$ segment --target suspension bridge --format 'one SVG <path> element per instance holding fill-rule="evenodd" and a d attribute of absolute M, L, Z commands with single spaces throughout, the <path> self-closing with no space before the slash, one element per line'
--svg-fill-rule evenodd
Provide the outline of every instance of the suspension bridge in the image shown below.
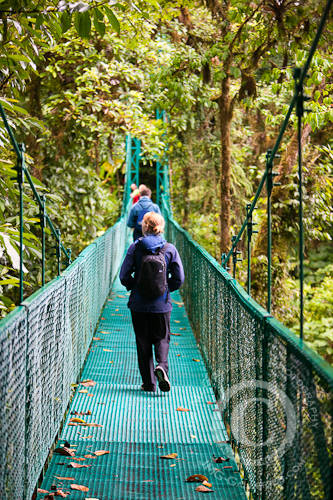
<path fill-rule="evenodd" d="M 37 499 L 69 496 L 74 499 L 126 500 L 166 498 L 176 500 L 196 498 L 205 492 L 215 499 L 330 499 L 333 491 L 332 469 L 333 369 L 300 339 L 270 314 L 270 289 L 267 309 L 261 308 L 226 270 L 229 259 L 237 264 L 237 244 L 246 229 L 248 236 L 248 261 L 251 257 L 252 213 L 265 183 L 268 197 L 268 225 L 270 221 L 270 195 L 274 184 L 273 162 L 292 111 L 296 109 L 300 130 L 304 108 L 303 82 L 327 15 L 327 9 L 302 71 L 295 71 L 295 93 L 275 146 L 267 155 L 267 167 L 254 200 L 247 208 L 247 216 L 239 234 L 233 238 L 230 252 L 222 257 L 221 265 L 199 246 L 173 218 L 170 202 L 168 163 L 166 158 L 156 164 L 157 199 L 166 220 L 166 239 L 176 245 L 184 265 L 186 279 L 181 291 L 172 295 L 170 374 L 172 386 L 170 393 L 143 393 L 136 358 L 135 339 L 127 306 L 128 294 L 119 282 L 118 272 L 131 236 L 126 224 L 130 203 L 130 183 L 139 184 L 140 141 L 129 136 L 126 142 L 126 179 L 122 212 L 118 222 L 90 245 L 71 263 L 70 251 L 64 247 L 59 233 L 46 213 L 45 202 L 40 196 L 24 163 L 24 147 L 17 143 L 1 107 L 1 113 L 18 157 L 17 178 L 20 194 L 21 238 L 23 234 L 23 194 L 25 182 L 30 184 L 40 209 L 44 270 L 45 266 L 45 226 L 49 225 L 57 246 L 58 276 L 27 299 L 23 301 L 23 244 L 21 239 L 21 304 L 0 323 L 0 450 L 0 495 L 3 500 Z M 268 226 L 268 274 L 270 270 L 271 236 Z M 301 154 L 299 158 L 300 203 L 302 207 Z M 61 269 L 62 254 L 66 259 L 66 269 Z M 164 112 L 158 112 L 158 118 L 164 119 Z M 301 292 L 301 322 L 303 308 Z M 303 241 L 300 237 L 301 257 Z"/>

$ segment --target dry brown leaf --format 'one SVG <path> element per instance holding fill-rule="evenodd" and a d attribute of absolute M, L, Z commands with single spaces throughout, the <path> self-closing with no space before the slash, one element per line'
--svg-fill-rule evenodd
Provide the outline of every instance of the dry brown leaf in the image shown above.
<path fill-rule="evenodd" d="M 70 419 L 70 422 L 79 423 L 81 424 L 85 424 L 88 423 L 84 420 L 80 418 L 74 417 Z"/>
<path fill-rule="evenodd" d="M 196 362 L 200 362 L 200 359 L 192 358 L 192 360 Z"/>
<path fill-rule="evenodd" d="M 205 486 L 201 485 L 199 485 L 196 489 L 195 487 L 195 491 L 206 493 L 209 493 L 215 491 L 211 489 L 210 489 Z"/>
<path fill-rule="evenodd" d="M 70 485 L 71 489 L 85 492 L 89 491 L 89 488 L 83 485 L 73 484 Z"/>
<path fill-rule="evenodd" d="M 196 439 L 196 436 L 191 434 L 190 436 L 192 439 Z"/>
<path fill-rule="evenodd" d="M 111 332 L 106 331 L 102 331 L 99 333 L 106 334 L 110 334 Z"/>
<path fill-rule="evenodd" d="M 102 317 L 101 320 L 105 320 L 107 318 Z"/>
<path fill-rule="evenodd" d="M 216 404 L 216 402 L 212 402 L 208 401 L 207 404 L 212 405 Z"/>
<path fill-rule="evenodd" d="M 83 464 L 79 464 L 75 462 L 70 462 L 69 466 L 67 467 L 76 468 L 87 468 L 91 467 L 91 465 Z"/>
<path fill-rule="evenodd" d="M 119 310 L 119 308 L 116 308 L 115 311 L 118 312 Z"/>
<path fill-rule="evenodd" d="M 181 334 L 177 333 L 170 333 L 170 335 L 177 336 L 181 336 Z"/>
<path fill-rule="evenodd" d="M 96 382 L 92 380 L 88 379 L 90 380 L 85 380 L 79 383 L 83 386 L 86 387 L 94 387 L 96 384 Z"/>
<path fill-rule="evenodd" d="M 224 466 L 223 469 L 232 469 L 232 466 Z"/>
<path fill-rule="evenodd" d="M 75 478 L 73 477 L 68 477 L 54 476 L 56 479 L 61 480 L 75 480 Z"/>
<path fill-rule="evenodd" d="M 162 459 L 174 459 L 179 455 L 176 453 L 170 453 L 172 454 L 168 454 L 160 457 Z"/>
<path fill-rule="evenodd" d="M 208 478 L 205 476 L 201 474 L 196 474 L 189 476 L 186 480 L 186 482 L 198 482 L 202 483 L 204 481 L 208 481 Z"/>
<path fill-rule="evenodd" d="M 71 457 L 71 460 L 79 461 L 83 461 L 86 459 L 82 457 Z M 69 458 L 68 456 L 67 458 Z"/>
<path fill-rule="evenodd" d="M 96 456 L 89 454 L 85 455 L 86 458 L 91 458 L 95 459 L 96 457 Z"/>
<path fill-rule="evenodd" d="M 44 493 L 48 494 L 49 492 L 46 490 L 39 488 L 37 489 L 37 493 Z"/>
<path fill-rule="evenodd" d="M 68 425 L 71 426 L 77 426 L 80 424 L 69 422 Z"/>
<path fill-rule="evenodd" d="M 180 330 L 186 330 L 186 327 L 180 327 Z"/>
<path fill-rule="evenodd" d="M 82 439 L 90 439 L 94 436 L 91 435 L 87 435 L 89 436 L 82 436 Z"/>
<path fill-rule="evenodd" d="M 180 357 L 182 355 L 180 354 L 176 354 L 176 356 Z"/>
<path fill-rule="evenodd" d="M 88 390 L 87 389 L 83 389 L 78 391 L 80 393 L 88 393 Z"/>
<path fill-rule="evenodd" d="M 98 337 L 93 337 L 92 340 L 99 341 L 97 340 L 102 340 Z"/>
<path fill-rule="evenodd" d="M 213 457 L 213 461 L 216 463 L 222 463 L 226 461 L 229 461 L 229 458 L 225 459 L 227 458 L 219 457 Z"/>
<path fill-rule="evenodd" d="M 210 488 L 212 487 L 212 484 L 207 481 L 203 481 L 203 483 L 202 484 L 207 487 Z"/>
<path fill-rule="evenodd" d="M 175 410 L 177 411 L 184 412 L 188 412 L 192 410 L 181 407 L 179 407 Z"/>
<path fill-rule="evenodd" d="M 59 447 L 54 450 L 54 453 L 69 457 L 73 457 L 75 454 L 75 450 L 70 448 L 64 447 Z"/>
<path fill-rule="evenodd" d="M 55 496 L 63 497 L 64 498 L 68 496 L 69 495 L 71 494 L 68 492 L 66 493 L 60 489 L 61 490 L 56 490 L 55 492 Z"/>
<path fill-rule="evenodd" d="M 113 350 L 105 348 L 103 348 L 103 351 L 108 352 L 113 352 Z"/>
<path fill-rule="evenodd" d="M 103 427 L 103 425 L 95 423 L 87 423 L 86 426 L 91 427 Z"/>
<path fill-rule="evenodd" d="M 92 397 L 95 395 L 93 393 L 89 393 L 88 392 L 87 397 Z M 89 425 L 88 423 L 87 425 Z"/>
<path fill-rule="evenodd" d="M 177 465 L 175 464 L 171 464 L 170 467 L 175 467 Z"/>
<path fill-rule="evenodd" d="M 180 320 L 174 320 L 174 322 L 179 323 L 180 323 Z"/>
<path fill-rule="evenodd" d="M 122 298 L 127 298 L 123 295 L 119 295 L 118 293 L 117 297 Z"/>
<path fill-rule="evenodd" d="M 111 453 L 110 452 L 105 450 L 99 450 L 92 452 L 97 456 L 101 456 L 107 454 Z"/>

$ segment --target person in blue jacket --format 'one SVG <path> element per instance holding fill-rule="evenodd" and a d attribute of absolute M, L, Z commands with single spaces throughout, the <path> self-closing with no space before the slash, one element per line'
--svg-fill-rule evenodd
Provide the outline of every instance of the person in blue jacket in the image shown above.
<path fill-rule="evenodd" d="M 179 289 L 184 281 L 184 272 L 182 263 L 178 252 L 174 245 L 167 243 L 163 236 L 165 222 L 162 216 L 153 212 L 149 212 L 144 215 L 142 226 L 144 236 L 130 245 L 120 271 L 120 282 L 131 292 L 128 303 L 131 313 L 133 326 L 136 338 L 138 361 L 139 368 L 143 383 L 141 389 L 145 391 L 156 391 L 156 378 L 160 389 L 165 392 L 169 391 L 171 386 L 168 376 L 168 357 L 170 337 L 170 318 L 172 307 L 170 292 Z M 161 252 L 164 256 L 166 267 L 166 276 L 167 288 L 161 296 L 152 299 L 142 295 L 138 289 L 138 277 L 143 256 L 149 254 L 157 254 Z M 153 353 L 152 347 L 154 347 L 157 365 L 154 369 Z"/>
<path fill-rule="evenodd" d="M 153 203 L 151 199 L 151 191 L 148 187 L 144 185 L 140 185 L 139 189 L 140 197 L 136 204 L 131 209 L 127 223 L 127 227 L 134 228 L 133 235 L 133 241 L 137 240 L 138 238 L 142 237 L 142 221 L 145 213 L 152 211 L 160 214 L 160 209 L 157 204 Z"/>

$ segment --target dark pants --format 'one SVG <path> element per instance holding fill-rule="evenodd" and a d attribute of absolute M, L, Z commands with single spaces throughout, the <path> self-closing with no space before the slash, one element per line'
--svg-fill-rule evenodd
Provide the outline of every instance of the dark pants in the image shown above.
<path fill-rule="evenodd" d="M 154 373 L 154 364 L 152 346 L 154 345 L 156 363 L 162 367 L 168 374 L 168 363 L 167 361 L 169 349 L 170 335 L 170 318 L 171 312 L 161 313 L 148 313 L 131 311 L 133 327 L 135 332 L 136 338 L 137 349 L 139 370 L 146 390 L 156 389 L 156 377 Z"/>

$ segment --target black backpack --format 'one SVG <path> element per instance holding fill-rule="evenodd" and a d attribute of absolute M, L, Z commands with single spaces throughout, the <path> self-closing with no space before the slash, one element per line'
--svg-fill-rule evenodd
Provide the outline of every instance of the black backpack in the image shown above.
<path fill-rule="evenodd" d="M 163 295 L 167 289 L 167 266 L 165 258 L 165 253 L 169 244 L 167 243 L 155 253 L 143 253 L 140 269 L 138 270 L 136 286 L 140 294 L 148 299 L 155 299 Z"/>

